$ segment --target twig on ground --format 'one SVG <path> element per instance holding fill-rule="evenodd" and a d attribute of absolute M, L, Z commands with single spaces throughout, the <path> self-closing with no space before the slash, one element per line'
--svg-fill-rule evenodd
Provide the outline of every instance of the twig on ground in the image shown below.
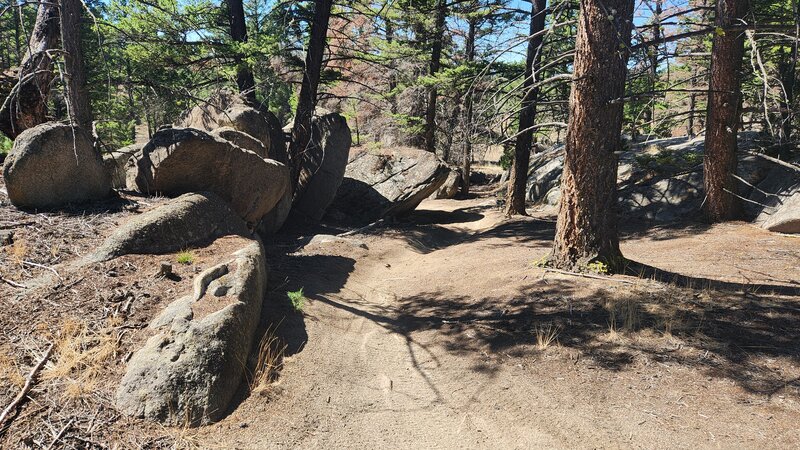
<path fill-rule="evenodd" d="M 53 449 L 56 443 L 62 438 L 65 433 L 72 425 L 74 421 L 74 418 L 71 418 L 69 422 L 61 429 L 47 448 L 47 450 Z"/>
<path fill-rule="evenodd" d="M 36 223 L 35 221 L 25 221 L 23 222 L 15 222 L 3 224 L 0 224 L 0 229 L 8 229 L 20 227 L 30 225 L 32 225 Z"/>
<path fill-rule="evenodd" d="M 24 259 L 23 264 L 43 269 L 48 270 L 55 274 L 58 279 L 62 282 L 64 281 L 63 279 L 55 269 L 49 266 L 44 265 L 42 264 L 36 263 L 29 261 L 25 260 Z"/>
<path fill-rule="evenodd" d="M 0 276 L 0 281 L 4 282 L 14 287 L 23 289 L 27 289 L 27 286 L 13 281 Z"/>
<path fill-rule="evenodd" d="M 610 281 L 627 284 L 637 284 L 634 282 L 629 280 L 623 279 L 619 279 L 606 276 L 588 274 L 573 272 L 558 269 L 548 268 L 544 268 L 545 272 L 552 272 L 561 274 L 574 276 L 588 278 L 597 279 L 606 281 Z"/>
<path fill-rule="evenodd" d="M 23 400 L 32 387 L 37 375 L 52 354 L 54 349 L 54 344 L 51 343 L 46 352 L 30 372 L 23 387 L 19 393 L 3 411 L 0 415 L 0 426 L 4 423 L 11 412 L 15 411 L 16 409 Z"/>
<path fill-rule="evenodd" d="M 358 234 L 376 226 L 384 222 L 383 218 L 380 219 L 370 224 L 360 228 L 343 233 L 337 235 L 337 237 L 345 237 L 353 235 Z"/>

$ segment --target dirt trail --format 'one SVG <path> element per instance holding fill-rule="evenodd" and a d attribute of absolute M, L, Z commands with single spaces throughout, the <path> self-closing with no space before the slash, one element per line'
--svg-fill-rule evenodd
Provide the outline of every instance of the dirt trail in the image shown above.
<path fill-rule="evenodd" d="M 463 201 L 425 201 L 410 223 L 360 237 L 369 250 L 345 243 L 309 246 L 274 263 L 273 278 L 289 280 L 271 293 L 266 312 L 274 317 L 288 316 L 280 326 L 290 347 L 279 381 L 264 392 L 248 396 L 229 417 L 191 437 L 202 447 L 252 448 L 568 448 L 758 447 L 787 448 L 800 446 L 798 378 L 797 332 L 771 328 L 759 335 L 766 347 L 786 338 L 783 351 L 736 350 L 746 346 L 725 334 L 727 321 L 747 327 L 738 317 L 737 302 L 759 303 L 783 319 L 776 327 L 798 328 L 800 304 L 797 297 L 751 299 L 741 294 L 688 293 L 686 313 L 662 330 L 658 308 L 672 306 L 660 299 L 637 309 L 643 325 L 630 333 L 613 331 L 607 311 L 598 306 L 607 298 L 628 300 L 648 291 L 682 296 L 653 283 L 633 281 L 633 285 L 545 273 L 531 264 L 548 252 L 553 232 L 552 217 L 541 214 L 529 219 L 504 220 L 486 198 Z M 640 262 L 687 275 L 737 283 L 744 279 L 779 287 L 796 287 L 800 239 L 767 233 L 742 223 L 708 229 L 680 228 L 628 232 L 622 251 Z M 285 291 L 303 286 L 309 299 L 301 318 L 284 303 Z M 545 348 L 536 342 L 554 329 L 558 340 Z M 764 317 L 748 313 L 756 329 Z M 693 303 L 703 315 L 698 321 L 692 314 Z"/>

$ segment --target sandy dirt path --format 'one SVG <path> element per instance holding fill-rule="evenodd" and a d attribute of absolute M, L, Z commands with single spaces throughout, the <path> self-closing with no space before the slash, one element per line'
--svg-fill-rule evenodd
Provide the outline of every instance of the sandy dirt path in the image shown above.
<path fill-rule="evenodd" d="M 368 249 L 346 242 L 308 246 L 275 262 L 267 315 L 275 319 L 285 316 L 280 329 L 289 346 L 279 381 L 261 393 L 250 395 L 222 422 L 192 433 L 192 441 L 203 447 L 236 448 L 797 448 L 800 444 L 797 349 L 764 355 L 749 352 L 746 360 L 726 357 L 724 338 L 708 331 L 707 343 L 687 330 L 685 341 L 672 334 L 644 329 L 630 336 L 610 331 L 607 318 L 592 319 L 604 297 L 647 287 L 546 273 L 531 264 L 547 253 L 553 233 L 552 216 L 541 215 L 506 222 L 485 198 L 465 201 L 425 201 L 411 222 L 368 236 L 356 236 Z M 628 257 L 675 272 L 733 282 L 747 280 L 778 286 L 795 286 L 800 255 L 800 239 L 770 234 L 742 223 L 711 229 L 669 229 L 629 234 L 622 248 Z M 286 305 L 285 291 L 303 286 L 309 299 L 300 317 Z M 800 303 L 795 296 L 774 300 L 787 308 L 789 325 L 800 324 Z M 558 320 L 557 340 L 545 348 L 536 342 Z M 755 381 L 784 387 L 759 391 Z M 687 328 L 705 325 L 685 319 Z M 768 260 L 759 271 L 754 261 Z M 730 246 L 731 238 L 746 244 Z"/>

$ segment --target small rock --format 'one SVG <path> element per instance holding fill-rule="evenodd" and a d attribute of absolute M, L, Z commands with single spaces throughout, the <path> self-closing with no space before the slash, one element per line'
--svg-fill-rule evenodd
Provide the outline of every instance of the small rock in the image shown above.
<path fill-rule="evenodd" d="M 167 262 L 161 262 L 160 264 L 160 268 L 158 273 L 157 276 L 170 277 L 173 273 L 173 269 L 172 264 L 171 264 Z"/>
<path fill-rule="evenodd" d="M 13 242 L 14 232 L 10 230 L 4 230 L 0 231 L 0 246 L 7 246 L 13 244 Z"/>

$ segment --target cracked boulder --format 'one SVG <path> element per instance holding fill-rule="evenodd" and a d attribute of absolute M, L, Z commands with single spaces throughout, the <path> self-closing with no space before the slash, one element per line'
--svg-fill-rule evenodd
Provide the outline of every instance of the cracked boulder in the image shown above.
<path fill-rule="evenodd" d="M 259 320 L 267 279 L 267 271 L 264 251 L 260 241 L 230 235 L 215 242 L 231 253 L 221 262 L 195 276 L 191 291 L 170 304 L 151 322 L 146 330 L 149 336 L 144 345 L 132 355 L 115 396 L 116 407 L 125 414 L 171 426 L 197 426 L 217 421 L 225 415 L 244 376 L 245 366 Z"/>
<path fill-rule="evenodd" d="M 450 168 L 433 153 L 418 149 L 408 148 L 374 150 L 361 149 L 351 153 L 343 181 L 331 207 L 332 218 L 346 222 L 357 223 L 369 222 L 385 217 L 402 215 L 415 209 L 423 200 L 431 195 L 444 184 L 450 172 Z"/>
<path fill-rule="evenodd" d="M 158 131 L 143 149 L 139 158 L 134 163 L 129 163 L 128 188 L 147 194 L 178 195 L 189 192 L 209 191 L 218 195 L 231 204 L 232 209 L 251 226 L 256 226 L 266 214 L 270 212 L 284 196 L 285 190 L 289 188 L 289 169 L 277 161 L 263 158 L 255 153 L 233 145 L 227 141 L 199 130 L 189 128 L 183 129 L 171 128 Z"/>

